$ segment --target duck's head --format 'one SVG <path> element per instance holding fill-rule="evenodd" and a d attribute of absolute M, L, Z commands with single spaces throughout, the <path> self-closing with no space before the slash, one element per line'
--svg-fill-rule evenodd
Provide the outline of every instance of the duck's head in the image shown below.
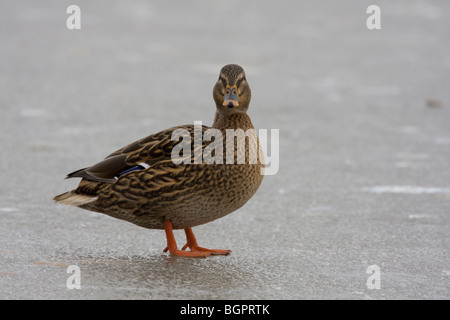
<path fill-rule="evenodd" d="M 235 64 L 230 64 L 223 67 L 220 72 L 218 80 L 213 89 L 213 96 L 217 107 L 217 111 L 222 114 L 244 113 L 247 111 L 251 97 L 251 91 L 246 79 L 243 68 Z"/>

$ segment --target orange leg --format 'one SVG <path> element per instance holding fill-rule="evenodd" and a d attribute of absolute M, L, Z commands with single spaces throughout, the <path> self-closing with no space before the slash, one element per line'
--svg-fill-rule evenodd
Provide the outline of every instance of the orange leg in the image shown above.
<path fill-rule="evenodd" d="M 203 248 L 198 246 L 196 239 L 193 232 L 191 228 L 186 228 L 185 231 L 187 242 L 183 247 L 182 250 L 184 250 L 188 247 L 189 247 L 191 251 L 205 252 L 209 253 L 213 255 L 227 255 L 231 253 L 231 251 L 229 250 L 213 249 L 209 249 Z"/>
<path fill-rule="evenodd" d="M 164 250 L 164 252 L 169 251 L 172 255 L 188 257 L 204 257 L 212 255 L 227 255 L 232 252 L 229 250 L 207 249 L 198 246 L 196 239 L 193 233 L 191 228 L 185 229 L 187 241 L 186 245 L 180 250 L 178 249 L 177 244 L 175 238 L 173 234 L 173 227 L 172 223 L 167 219 L 164 223 L 164 227 L 166 235 L 167 241 L 167 246 Z M 188 246 L 192 251 L 184 251 Z"/>
<path fill-rule="evenodd" d="M 194 251 L 195 252 L 189 252 L 181 250 L 178 249 L 177 244 L 175 238 L 173 234 L 173 227 L 172 223 L 168 220 L 167 220 L 165 221 L 164 222 L 164 227 L 166 235 L 167 241 L 167 246 L 164 250 L 164 253 L 168 251 L 173 255 L 187 257 L 205 257 L 211 255 L 211 253 Z"/>

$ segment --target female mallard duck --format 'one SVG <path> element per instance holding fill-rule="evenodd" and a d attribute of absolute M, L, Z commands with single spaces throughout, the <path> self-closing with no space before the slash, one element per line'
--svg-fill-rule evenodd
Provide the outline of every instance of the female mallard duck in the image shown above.
<path fill-rule="evenodd" d="M 203 257 L 211 255 L 228 255 L 230 250 L 207 249 L 199 247 L 192 231 L 192 227 L 212 221 L 231 213 L 241 207 L 255 194 L 263 179 L 264 162 L 256 134 L 247 135 L 249 143 L 245 145 L 245 152 L 241 149 L 232 137 L 232 161 L 225 159 L 227 143 L 222 139 L 223 153 L 217 152 L 215 162 L 195 161 L 191 164 L 173 161 L 172 155 L 174 148 L 180 141 L 171 137 L 175 130 L 180 129 L 189 134 L 191 143 L 201 127 L 202 134 L 213 128 L 223 134 L 241 129 L 246 132 L 254 132 L 252 122 L 246 112 L 249 106 L 251 91 L 246 79 L 244 70 L 238 65 L 226 65 L 221 69 L 219 78 L 213 89 L 213 95 L 216 105 L 216 113 L 212 127 L 191 125 L 186 125 L 170 128 L 144 138 L 112 153 L 102 161 L 92 166 L 70 173 L 66 178 L 83 178 L 76 189 L 54 197 L 55 201 L 89 210 L 106 214 L 115 218 L 126 220 L 142 227 L 153 229 L 165 229 L 167 246 L 164 252 L 168 251 L 174 255 L 192 257 Z M 172 229 L 185 229 L 187 244 L 179 251 L 173 233 Z M 191 160 L 196 160 L 199 154 L 192 147 Z M 201 141 L 202 152 L 208 148 L 208 142 Z M 249 161 L 256 151 L 258 155 L 256 161 Z M 191 251 L 185 251 L 188 246 Z"/>

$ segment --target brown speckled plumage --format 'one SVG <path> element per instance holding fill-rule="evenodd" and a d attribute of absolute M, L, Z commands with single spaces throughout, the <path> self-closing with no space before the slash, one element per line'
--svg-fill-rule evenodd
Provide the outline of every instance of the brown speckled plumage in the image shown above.
<path fill-rule="evenodd" d="M 248 140 L 255 143 L 247 143 L 244 150 L 234 146 L 234 164 L 226 164 L 226 129 L 241 129 L 245 131 L 255 128 L 246 112 L 250 101 L 251 93 L 242 68 L 236 65 L 228 65 L 222 68 L 219 78 L 213 90 L 213 94 L 216 105 L 216 113 L 212 127 L 202 126 L 203 133 L 212 128 L 218 129 L 223 135 L 223 164 L 194 164 L 175 164 L 171 158 L 172 149 L 180 141 L 172 141 L 172 132 L 176 129 L 188 130 L 193 145 L 194 139 L 194 125 L 187 125 L 170 128 L 144 138 L 116 151 L 97 164 L 71 173 L 68 178 L 78 177 L 83 179 L 76 189 L 55 197 L 55 201 L 102 213 L 116 218 L 125 220 L 146 228 L 167 230 L 165 221 L 170 221 L 174 229 L 186 229 L 186 236 L 190 228 L 222 217 L 242 207 L 256 192 L 262 181 L 263 160 L 256 134 L 250 134 Z M 147 166 L 122 174 L 125 171 L 143 163 Z M 249 157 L 258 154 L 256 163 L 249 163 Z M 210 141 L 203 141 L 202 152 L 207 147 Z M 235 88 L 235 96 L 228 92 L 229 88 Z M 233 102 L 233 106 L 227 104 L 228 99 Z M 192 162 L 196 153 L 192 150 Z"/>

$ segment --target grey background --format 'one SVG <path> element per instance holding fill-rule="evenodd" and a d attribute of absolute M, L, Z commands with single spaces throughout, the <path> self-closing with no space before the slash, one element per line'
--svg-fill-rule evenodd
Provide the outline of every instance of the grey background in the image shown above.
<path fill-rule="evenodd" d="M 449 244 L 450 180 L 450 57 L 448 1 L 192 1 L 27 1 L 0 2 L 0 169 L 0 299 L 448 299 L 450 284 Z M 236 62 L 245 68 L 253 94 L 249 112 L 257 128 L 280 129 L 280 170 L 275 176 L 266 176 L 259 191 L 245 207 L 227 217 L 193 229 L 201 246 L 233 250 L 231 256 L 196 259 L 173 258 L 161 252 L 165 246 L 164 232 L 144 229 L 103 215 L 54 204 L 51 197 L 75 186 L 77 181 L 62 180 L 67 173 L 97 162 L 118 148 L 158 130 L 199 120 L 211 125 L 214 114 L 212 89 L 222 65 Z M 72 3 L 81 7 L 81 30 L 66 29 L 66 7 Z M 381 30 L 366 29 L 367 8 L 371 3 L 381 6 Z M 79 265 L 81 272 L 81 290 L 69 290 L 66 286 L 68 265 Z M 381 289 L 370 290 L 366 284 L 370 264 L 380 266 Z M 180 246 L 184 243 L 183 231 L 175 233 Z"/>

